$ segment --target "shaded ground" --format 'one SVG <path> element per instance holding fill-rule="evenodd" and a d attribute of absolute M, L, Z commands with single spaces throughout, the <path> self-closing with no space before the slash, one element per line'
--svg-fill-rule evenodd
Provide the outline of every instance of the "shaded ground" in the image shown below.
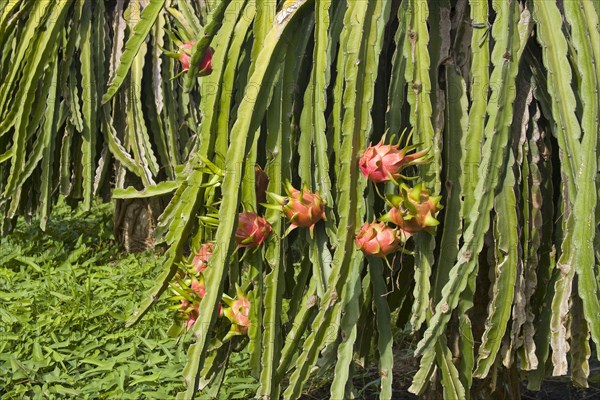
<path fill-rule="evenodd" d="M 592 366 L 589 381 L 589 388 L 585 389 L 577 388 L 572 385 L 569 377 L 562 377 L 548 378 L 543 384 L 540 391 L 531 391 L 526 389 L 526 382 L 522 385 L 520 394 L 515 394 L 509 398 L 486 394 L 471 399 L 474 400 L 494 400 L 498 399 L 511 400 L 515 399 L 528 400 L 600 400 L 600 368 L 593 368 L 597 362 L 591 361 Z M 412 356 L 412 352 L 403 345 L 395 350 L 393 394 L 392 400 L 418 400 L 418 397 L 408 392 L 413 376 L 418 371 L 418 362 Z M 352 382 L 357 392 L 357 399 L 366 400 L 372 400 L 379 399 L 379 377 L 375 368 L 360 373 Z M 330 379 L 324 377 L 320 380 L 314 380 L 300 400 L 325 400 L 330 399 Z M 442 399 L 441 393 L 435 393 L 425 399 L 430 400 Z"/>

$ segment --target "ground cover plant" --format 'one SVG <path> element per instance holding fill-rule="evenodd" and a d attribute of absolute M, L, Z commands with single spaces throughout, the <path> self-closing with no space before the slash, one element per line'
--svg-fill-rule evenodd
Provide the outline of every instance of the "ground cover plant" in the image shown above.
<path fill-rule="evenodd" d="M 174 322 L 168 333 L 193 336 L 182 373 L 185 385 L 178 398 L 219 393 L 235 354 L 247 351 L 258 398 L 297 399 L 316 370 L 331 372 L 330 396 L 335 399 L 354 397 L 353 376 L 365 365 L 377 365 L 380 399 L 391 398 L 394 378 L 394 326 L 409 330 L 418 341 L 414 352 L 419 361 L 410 392 L 455 399 L 483 396 L 512 399 L 525 381 L 529 389 L 539 389 L 546 375 L 569 376 L 575 386 L 587 387 L 593 346 L 600 345 L 599 295 L 600 219 L 598 159 L 600 63 L 599 2 L 588 0 L 557 1 L 401 0 L 355 1 L 303 0 L 174 0 L 54 1 L 18 0 L 0 3 L 0 167 L 2 231 L 12 230 L 17 216 L 37 214 L 40 227 L 46 230 L 51 209 L 59 194 L 89 210 L 95 197 L 115 200 L 117 205 L 154 202 L 161 218 L 144 223 L 164 251 L 154 282 L 126 323 L 131 328 L 162 307 L 170 310 Z"/>
<path fill-rule="evenodd" d="M 140 298 L 141 289 L 150 287 L 159 264 L 158 255 L 151 252 L 133 255 L 123 253 L 116 243 L 112 231 L 112 206 L 108 204 L 95 206 L 93 212 L 76 212 L 62 202 L 55 210 L 53 221 L 49 223 L 45 233 L 36 226 L 21 221 L 10 235 L 0 239 L 0 376 L 0 395 L 3 399 L 102 398 L 137 399 L 141 398 L 168 399 L 184 387 L 180 372 L 185 363 L 185 352 L 191 337 L 172 338 L 167 333 L 173 317 L 165 307 L 134 328 L 124 329 L 125 321 Z M 250 389 L 257 385 L 249 375 L 246 354 L 235 359 L 239 367 L 224 383 L 223 398 L 248 398 Z"/>

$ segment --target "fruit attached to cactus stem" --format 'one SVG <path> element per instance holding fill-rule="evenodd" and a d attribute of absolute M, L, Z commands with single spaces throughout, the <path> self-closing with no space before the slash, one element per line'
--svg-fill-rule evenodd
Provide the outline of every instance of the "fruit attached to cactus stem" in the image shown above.
<path fill-rule="evenodd" d="M 232 325 L 229 332 L 226 336 L 224 342 L 233 336 L 247 334 L 251 322 L 250 319 L 250 311 L 251 303 L 247 296 L 243 293 L 239 287 L 236 287 L 236 297 L 232 298 L 226 295 L 223 296 L 223 301 L 229 306 L 222 309 L 222 315 L 226 317 L 230 321 Z"/>
<path fill-rule="evenodd" d="M 315 224 L 321 220 L 325 220 L 325 202 L 318 193 L 314 193 L 305 188 L 301 190 L 295 189 L 290 182 L 286 182 L 286 189 L 287 197 L 277 195 L 272 193 L 268 193 L 280 206 L 275 208 L 280 208 L 290 223 L 290 225 L 285 234 L 298 227 L 308 227 L 310 232 L 311 237 L 313 237 Z"/>
<path fill-rule="evenodd" d="M 257 164 L 255 167 L 255 187 L 256 197 L 257 203 L 262 203 L 266 201 L 266 192 L 269 182 L 269 178 L 266 172 Z"/>
<path fill-rule="evenodd" d="M 200 250 L 196 252 L 195 256 L 192 261 L 193 268 L 196 273 L 202 273 L 206 269 L 209 260 L 212 255 L 214 248 L 214 243 L 208 242 L 201 245 Z"/>
<path fill-rule="evenodd" d="M 212 71 L 212 58 L 214 53 L 214 49 L 212 47 L 208 47 L 205 52 L 201 61 L 198 67 L 198 76 L 204 76 L 209 75 Z M 190 67 L 191 55 L 190 53 L 195 43 L 196 42 L 186 42 L 181 45 L 181 49 L 178 54 L 178 58 L 181 63 L 182 67 L 182 71 L 188 71 Z"/>
<path fill-rule="evenodd" d="M 388 255 L 397 251 L 399 248 L 401 241 L 401 237 L 397 229 L 393 229 L 389 227 L 382 222 L 379 223 L 373 222 L 371 223 L 365 223 L 355 237 L 356 246 L 366 254 L 377 257 L 384 258 Z"/>
<path fill-rule="evenodd" d="M 392 206 L 389 212 L 379 220 L 393 223 L 403 231 L 410 235 L 422 230 L 432 232 L 434 227 L 440 223 L 434 216 L 444 207 L 440 204 L 441 196 L 431 196 L 423 183 L 419 183 L 415 187 L 411 188 L 403 183 L 400 188 L 401 195 L 396 195 L 388 196 L 388 200 Z"/>
<path fill-rule="evenodd" d="M 421 164 L 427 161 L 426 154 L 428 150 L 424 150 L 411 154 L 406 154 L 417 146 L 412 145 L 399 149 L 399 145 L 394 145 L 384 144 L 382 139 L 377 145 L 368 147 L 359 161 L 359 166 L 363 175 L 373 182 L 378 183 L 392 180 L 397 181 L 401 176 L 401 171 L 405 168 L 411 165 Z"/>
<path fill-rule="evenodd" d="M 238 219 L 238 226 L 235 235 L 236 241 L 239 247 L 246 248 L 257 248 L 269 235 L 272 229 L 270 224 L 263 218 L 252 212 L 244 212 L 239 214 Z"/>

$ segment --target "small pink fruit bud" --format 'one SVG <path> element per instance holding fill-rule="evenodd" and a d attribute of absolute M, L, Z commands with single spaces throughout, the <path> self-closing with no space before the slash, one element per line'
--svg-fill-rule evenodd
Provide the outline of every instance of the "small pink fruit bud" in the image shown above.
<path fill-rule="evenodd" d="M 208 242 L 201 245 L 200 250 L 196 254 L 192 262 L 194 271 L 198 273 L 202 273 L 206 269 L 209 260 L 212 255 L 214 248 L 214 243 Z"/>
<path fill-rule="evenodd" d="M 408 155 L 408 151 L 412 150 L 415 146 L 408 146 L 400 150 L 398 145 L 389 145 L 383 144 L 383 139 L 377 145 L 368 147 L 359 161 L 359 166 L 363 175 L 373 182 L 378 183 L 386 181 L 399 179 L 401 175 L 400 172 L 408 166 L 426 162 L 425 156 L 428 150 L 424 150 Z"/>
<path fill-rule="evenodd" d="M 401 241 L 398 231 L 387 226 L 383 223 L 365 223 L 355 237 L 356 246 L 366 254 L 378 257 L 383 258 L 399 249 L 399 245 Z"/>
<path fill-rule="evenodd" d="M 272 229 L 269 223 L 263 218 L 252 212 L 244 212 L 239 214 L 238 225 L 235 235 L 237 244 L 241 247 L 248 248 L 255 248 L 262 244 L 269 235 Z"/>
<path fill-rule="evenodd" d="M 199 76 L 204 76 L 209 75 L 212 71 L 212 57 L 214 53 L 214 49 L 212 47 L 208 47 L 204 54 L 203 58 L 200 63 L 198 67 L 199 72 L 198 73 Z M 179 53 L 178 58 L 181 63 L 183 71 L 188 71 L 190 67 L 191 55 L 190 53 L 193 47 L 195 42 L 187 42 L 182 45 Z"/>

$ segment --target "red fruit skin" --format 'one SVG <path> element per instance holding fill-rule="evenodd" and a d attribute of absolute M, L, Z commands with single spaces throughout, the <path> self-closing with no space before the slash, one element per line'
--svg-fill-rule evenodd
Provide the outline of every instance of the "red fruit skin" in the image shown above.
<path fill-rule="evenodd" d="M 317 222 L 325 218 L 325 203 L 317 193 L 313 193 L 306 189 L 300 190 L 290 187 L 288 191 L 288 201 L 283 207 L 284 214 L 292 226 L 297 227 L 310 227 L 312 229 Z"/>
<path fill-rule="evenodd" d="M 212 255 L 214 248 L 214 243 L 208 242 L 203 244 L 202 243 L 200 250 L 196 254 L 193 260 L 192 259 L 193 268 L 195 272 L 200 273 L 204 272 L 208 264 L 209 259 Z"/>
<path fill-rule="evenodd" d="M 212 47 L 208 47 L 198 67 L 199 71 L 199 76 L 204 76 L 209 75 L 212 71 L 212 58 L 214 54 L 214 50 Z M 183 71 L 188 71 L 190 67 L 191 56 L 189 53 L 192 49 L 194 45 L 194 42 L 187 42 L 182 44 L 180 53 L 179 54 L 179 60 L 181 63 Z"/>
<path fill-rule="evenodd" d="M 381 142 L 376 145 L 368 147 L 359 161 L 359 167 L 363 175 L 373 182 L 378 183 L 392 180 L 396 180 L 400 178 L 400 172 L 405 168 L 410 165 L 421 163 L 427 151 L 427 150 L 408 155 L 406 149 L 399 149 L 399 145 L 387 145 Z"/>
<path fill-rule="evenodd" d="M 244 212 L 239 214 L 238 219 L 238 226 L 235 235 L 238 246 L 244 248 L 255 248 L 261 245 L 271 233 L 272 229 L 269 223 L 263 218 L 252 212 Z"/>
<path fill-rule="evenodd" d="M 401 239 L 396 230 L 389 227 L 383 223 L 365 223 L 358 232 L 355 238 L 355 245 L 366 254 L 381 258 L 385 258 L 386 256 L 399 250 Z"/>

